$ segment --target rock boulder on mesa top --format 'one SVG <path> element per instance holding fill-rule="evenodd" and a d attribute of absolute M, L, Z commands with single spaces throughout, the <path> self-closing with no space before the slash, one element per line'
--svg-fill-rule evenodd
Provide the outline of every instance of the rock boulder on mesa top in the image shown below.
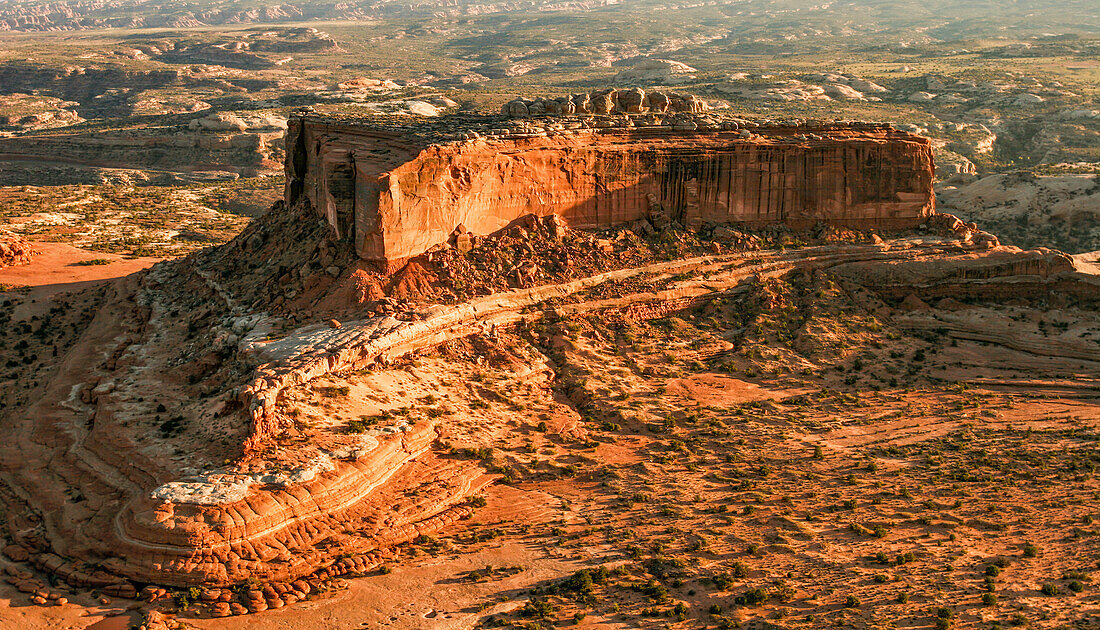
<path fill-rule="evenodd" d="M 602 115 L 656 113 L 696 113 L 708 110 L 706 103 L 694 95 L 673 93 L 659 90 L 648 91 L 636 87 L 624 89 L 606 89 L 567 96 L 551 97 L 539 97 L 532 99 L 518 98 L 503 104 L 501 113 L 509 116 L 520 117 L 551 115 Z"/>

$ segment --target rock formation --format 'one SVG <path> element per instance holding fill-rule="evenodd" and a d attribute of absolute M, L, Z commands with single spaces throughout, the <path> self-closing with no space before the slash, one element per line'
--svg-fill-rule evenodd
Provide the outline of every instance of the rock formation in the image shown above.
<path fill-rule="evenodd" d="M 277 170 L 282 157 L 283 119 L 271 116 L 247 120 L 230 113 L 215 113 L 192 121 L 189 125 L 154 129 L 125 129 L 89 134 L 63 129 L 46 130 L 32 135 L 0 138 L 0 159 L 9 160 L 113 168 L 137 168 L 174 171 L 219 171 L 250 176 Z"/>
<path fill-rule="evenodd" d="M 499 117 L 443 120 L 423 125 L 370 125 L 299 116 L 291 122 L 287 196 L 230 243 L 79 293 L 62 295 L 32 318 L 8 296 L 0 300 L 0 347 L 10 348 L 9 377 L 0 383 L 0 533 L 9 539 L 4 555 L 74 586 L 132 598 L 143 584 L 210 588 L 205 607 L 216 616 L 260 611 L 296 602 L 335 576 L 364 573 L 382 562 L 387 549 L 444 528 L 473 510 L 469 497 L 504 473 L 474 449 L 456 449 L 449 441 L 456 431 L 473 441 L 485 428 L 481 411 L 517 416 L 510 399 L 485 399 L 461 421 L 448 419 L 455 406 L 436 397 L 440 381 L 417 391 L 394 385 L 397 402 L 374 394 L 399 369 L 372 383 L 370 374 L 408 355 L 556 318 L 589 315 L 616 320 L 653 318 L 745 290 L 745 284 L 799 270 L 827 273 L 891 302 L 946 298 L 1003 299 L 1008 295 L 1094 307 L 1100 285 L 1057 251 L 1017 251 L 952 216 L 931 214 L 929 145 L 923 139 L 876 125 L 749 125 L 710 118 L 672 118 L 680 126 L 564 128 L 562 120 L 546 122 L 541 133 Z M 811 246 L 770 236 L 772 251 L 760 251 L 764 239 L 729 225 L 731 219 L 777 234 L 812 225 L 824 236 Z M 519 363 L 540 377 L 538 391 L 552 401 L 557 387 L 549 358 L 524 356 Z M 1090 339 L 1067 337 L 1043 351 L 1079 357 L 1093 351 Z M 950 324 L 960 335 L 1003 342 L 1008 334 L 959 320 Z M 886 242 L 857 228 L 917 226 L 923 232 Z M 797 214 L 778 192 L 817 204 L 815 214 Z M 395 273 L 370 261 L 417 256 Z M 578 243 L 606 264 L 587 267 Z M 745 216 L 746 198 L 768 213 Z M 369 250 L 371 233 L 393 249 Z M 580 236 L 570 225 L 605 230 Z M 387 234 L 377 223 L 393 218 Z"/>
<path fill-rule="evenodd" d="M 695 78 L 696 69 L 683 63 L 665 59 L 644 59 L 619 72 L 614 78 L 615 83 L 634 85 L 650 85 L 654 84 L 661 85 L 684 83 Z"/>
<path fill-rule="evenodd" d="M 492 479 L 473 461 L 443 457 L 433 443 L 445 431 L 437 420 L 391 418 L 361 431 L 330 430 L 302 432 L 293 400 L 309 399 L 317 383 L 487 330 L 542 318 L 547 307 L 559 314 L 608 312 L 616 316 L 655 317 L 733 290 L 750 279 L 800 268 L 828 270 L 892 299 L 912 293 L 931 299 L 949 295 L 996 299 L 1021 290 L 1032 296 L 1094 304 L 1100 294 L 1098 283 L 1076 272 L 1071 259 L 1053 252 L 1008 250 L 975 238 L 970 229 L 950 217 L 931 226 L 944 234 L 902 244 L 815 247 L 745 265 L 746 253 L 676 258 L 518 290 L 498 292 L 454 305 L 424 305 L 417 313 L 306 323 L 277 333 L 277 319 L 241 304 L 232 278 L 205 264 L 261 246 L 235 243 L 205 257 L 164 264 L 91 295 L 95 309 L 59 309 L 60 318 L 92 318 L 40 322 L 47 335 L 62 351 L 55 367 L 33 373 L 42 381 L 33 394 L 13 393 L 0 431 L 3 503 L 14 553 L 71 584 L 133 594 L 134 582 L 182 586 L 229 586 L 250 579 L 281 583 L 363 572 L 377 563 L 380 551 L 447 525 L 468 512 L 463 500 Z M 260 610 L 289 601 L 259 598 L 233 601 L 244 610 Z M 654 275 L 679 279 L 659 288 L 637 281 Z M 244 243 L 263 240 L 254 229 L 241 236 Z M 76 337 L 57 336 L 60 329 L 82 329 Z M 621 287 L 614 295 L 594 291 L 609 286 Z M 305 244 L 295 241 L 280 246 L 299 251 Z M 550 226 L 560 240 L 569 228 Z M 43 356 L 39 346 L 22 347 Z"/>
<path fill-rule="evenodd" d="M 489 234 L 528 214 L 561 216 L 572 228 L 597 228 L 623 224 L 655 215 L 667 216 L 685 226 L 732 222 L 758 227 L 778 223 L 801 229 L 818 222 L 854 227 L 903 228 L 919 224 L 934 211 L 932 152 L 928 140 L 887 127 L 844 124 L 751 126 L 713 116 L 640 114 L 653 107 L 655 93 L 631 90 L 600 92 L 571 99 L 506 104 L 506 111 L 544 114 L 574 105 L 577 112 L 639 111 L 638 116 L 621 118 L 630 126 L 614 126 L 610 119 L 554 119 L 543 128 L 500 129 L 501 119 L 456 116 L 445 122 L 399 126 L 308 116 L 292 119 L 287 136 L 286 204 L 306 198 L 343 238 L 354 243 L 361 258 L 388 264 L 414 256 L 446 240 L 459 227 L 476 234 Z M 681 102 L 662 94 L 660 104 Z"/>
<path fill-rule="evenodd" d="M 0 268 L 28 263 L 35 251 L 25 239 L 2 230 L 0 230 Z"/>

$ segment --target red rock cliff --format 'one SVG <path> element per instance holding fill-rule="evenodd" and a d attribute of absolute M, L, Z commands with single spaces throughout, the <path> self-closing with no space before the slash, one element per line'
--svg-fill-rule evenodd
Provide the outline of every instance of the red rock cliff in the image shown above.
<path fill-rule="evenodd" d="M 929 140 L 887 127 L 869 125 L 777 126 L 740 129 L 735 125 L 690 129 L 684 125 L 619 128 L 561 129 L 538 133 L 465 134 L 461 141 L 425 134 L 423 129 L 385 129 L 365 124 L 316 118 L 292 119 L 287 141 L 287 201 L 293 203 L 304 195 L 343 237 L 353 239 L 362 258 L 383 262 L 405 259 L 446 240 L 459 224 L 474 233 L 490 233 L 527 214 L 559 214 L 574 228 L 613 227 L 660 211 L 688 226 L 705 222 L 733 222 L 755 226 L 782 223 L 799 229 L 821 221 L 852 227 L 904 228 L 918 224 L 934 211 L 933 160 Z"/>

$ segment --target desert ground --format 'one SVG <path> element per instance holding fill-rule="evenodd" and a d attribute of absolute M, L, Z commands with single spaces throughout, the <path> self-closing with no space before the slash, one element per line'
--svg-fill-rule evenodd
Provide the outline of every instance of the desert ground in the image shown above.
<path fill-rule="evenodd" d="M 639 628 L 1079 629 L 1100 627 L 1100 91 L 1100 12 L 1087 0 L 816 3 L 760 1 L 675 4 L 653 2 L 409 3 L 82 3 L 0 5 L 0 630 Z M 538 142 L 576 128 L 659 126 L 692 133 L 721 118 L 754 138 L 772 128 L 873 120 L 928 139 L 934 159 L 934 214 L 907 228 L 680 223 L 662 211 L 620 226 L 579 229 L 534 214 L 481 234 L 463 229 L 393 265 L 367 261 L 328 215 L 284 195 L 297 183 L 289 124 L 300 115 L 346 117 L 403 129 L 501 112 L 476 133 L 429 143 Z M 633 91 L 679 95 L 691 115 L 587 118 L 546 110 L 547 102 Z M 383 161 L 405 149 L 399 139 L 377 151 Z"/>

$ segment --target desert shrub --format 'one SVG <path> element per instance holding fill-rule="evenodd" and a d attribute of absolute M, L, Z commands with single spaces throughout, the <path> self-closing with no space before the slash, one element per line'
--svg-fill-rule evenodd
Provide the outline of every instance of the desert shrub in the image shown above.
<path fill-rule="evenodd" d="M 1055 596 L 1059 594 L 1060 590 L 1058 586 L 1052 583 L 1044 583 L 1040 588 L 1041 593 L 1047 596 Z"/>
<path fill-rule="evenodd" d="M 525 617 L 532 617 L 546 619 L 551 617 L 555 608 L 550 601 L 532 599 L 525 603 L 524 607 L 520 610 L 520 614 Z"/>
<path fill-rule="evenodd" d="M 982 593 L 981 600 L 984 605 L 991 606 L 997 604 L 997 597 L 994 593 L 990 592 Z"/>
<path fill-rule="evenodd" d="M 657 603 L 663 603 L 669 599 L 669 595 L 666 587 L 655 580 L 651 579 L 644 584 L 637 584 L 632 587 L 634 591 L 641 592 Z"/>
<path fill-rule="evenodd" d="M 724 572 L 713 575 L 711 579 L 717 589 L 722 590 L 727 590 L 733 583 L 733 579 L 729 572 Z"/>
<path fill-rule="evenodd" d="M 579 571 L 562 581 L 559 585 L 563 591 L 574 593 L 581 595 L 588 595 L 592 593 L 596 584 L 604 584 L 611 574 L 605 566 L 600 566 L 595 569 L 584 569 Z"/>
<path fill-rule="evenodd" d="M 742 606 L 751 606 L 760 605 L 766 602 L 769 598 L 769 594 L 763 589 L 758 587 L 749 589 L 739 596 L 735 597 L 735 604 Z"/>
<path fill-rule="evenodd" d="M 1039 549 L 1036 545 L 1028 543 L 1024 545 L 1023 550 L 1023 556 L 1029 558 L 1033 558 L 1038 556 Z"/>
<path fill-rule="evenodd" d="M 687 618 L 688 608 L 686 604 L 682 602 L 678 602 L 673 608 L 672 611 L 673 615 L 679 620 L 682 621 Z"/>
<path fill-rule="evenodd" d="M 186 610 L 190 605 L 192 600 L 191 599 L 188 592 L 184 591 L 178 591 L 172 595 L 172 599 L 174 604 L 178 610 Z"/>

